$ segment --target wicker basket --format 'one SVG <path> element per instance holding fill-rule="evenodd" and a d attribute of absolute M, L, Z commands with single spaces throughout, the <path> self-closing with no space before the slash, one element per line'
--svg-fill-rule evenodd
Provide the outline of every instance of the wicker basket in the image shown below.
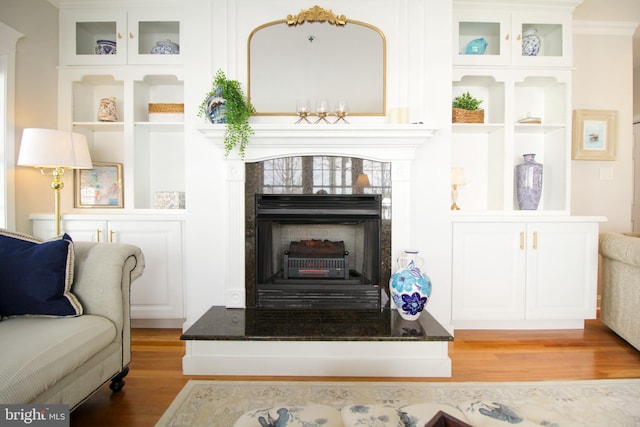
<path fill-rule="evenodd" d="M 184 104 L 172 103 L 149 103 L 148 108 L 148 113 L 184 113 Z"/>
<path fill-rule="evenodd" d="M 452 108 L 452 123 L 484 123 L 484 110 L 467 110 L 456 108 Z"/>

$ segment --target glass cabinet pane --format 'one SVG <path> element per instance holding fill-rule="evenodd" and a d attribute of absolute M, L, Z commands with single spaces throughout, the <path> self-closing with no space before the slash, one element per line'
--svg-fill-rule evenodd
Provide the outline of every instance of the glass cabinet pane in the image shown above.
<path fill-rule="evenodd" d="M 501 55 L 500 44 L 501 36 L 499 22 L 469 22 L 461 21 L 458 28 L 459 40 L 458 53 L 462 55 L 484 54 L 485 55 Z"/>
<path fill-rule="evenodd" d="M 138 21 L 138 34 L 137 53 L 141 55 L 150 54 L 164 54 L 175 55 L 179 54 L 180 34 L 180 25 L 179 21 Z"/>
<path fill-rule="evenodd" d="M 75 35 L 75 55 L 115 54 L 117 38 L 116 22 L 76 22 Z"/>

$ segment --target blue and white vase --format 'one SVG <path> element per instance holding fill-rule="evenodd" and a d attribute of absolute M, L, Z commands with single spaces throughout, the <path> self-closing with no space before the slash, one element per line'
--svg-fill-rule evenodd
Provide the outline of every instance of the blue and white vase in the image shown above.
<path fill-rule="evenodd" d="M 533 28 L 523 31 L 522 46 L 522 56 L 537 56 L 539 52 L 541 45 L 541 40 L 537 33 L 537 29 Z"/>
<path fill-rule="evenodd" d="M 212 124 L 226 123 L 226 119 L 225 114 L 226 110 L 225 105 L 225 100 L 223 96 L 223 92 L 221 87 L 217 86 L 215 90 L 211 96 L 207 99 L 205 109 L 207 117 Z"/>
<path fill-rule="evenodd" d="M 403 319 L 408 320 L 417 320 L 425 308 L 431 294 L 431 282 L 428 276 L 420 270 L 424 263 L 423 259 L 418 256 L 418 251 L 414 250 L 404 250 L 402 256 L 398 258 L 398 270 L 391 276 L 389 284 L 391 299 L 391 308 L 395 308 Z"/>
<path fill-rule="evenodd" d="M 521 164 L 516 166 L 516 194 L 520 210 L 537 210 L 541 198 L 543 175 L 543 165 L 535 161 L 535 154 L 523 154 L 524 160 Z"/>

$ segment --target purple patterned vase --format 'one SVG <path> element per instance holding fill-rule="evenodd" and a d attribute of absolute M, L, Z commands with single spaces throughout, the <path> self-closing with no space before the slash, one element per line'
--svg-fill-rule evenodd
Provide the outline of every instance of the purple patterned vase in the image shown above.
<path fill-rule="evenodd" d="M 524 162 L 516 166 L 516 194 L 520 210 L 537 210 L 541 198 L 543 174 L 543 165 L 535 161 L 535 154 L 523 154 Z"/>

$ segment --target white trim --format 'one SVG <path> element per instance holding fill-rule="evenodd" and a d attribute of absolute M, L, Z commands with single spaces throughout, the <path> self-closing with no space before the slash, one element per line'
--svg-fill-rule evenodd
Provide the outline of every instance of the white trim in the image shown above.
<path fill-rule="evenodd" d="M 2 135 L 3 146 L 0 146 L 0 227 L 15 229 L 15 143 L 16 139 L 15 134 L 15 61 L 17 40 L 24 35 L 0 21 L 0 75 L 4 76 L 1 82 L 2 86 L 0 93 L 4 93 L 0 102 L 5 101 L 0 107 L 0 131 Z"/>
<path fill-rule="evenodd" d="M 632 37 L 635 31 L 638 26 L 638 22 L 599 21 L 574 21 L 573 27 L 574 29 L 574 35 L 594 35 L 623 36 Z"/>
<path fill-rule="evenodd" d="M 327 376 L 397 377 L 450 377 L 452 370 L 451 360 L 448 355 L 448 341 L 320 341 L 240 341 L 188 340 L 186 344 L 186 353 L 183 359 L 183 375 L 194 375 Z"/>

